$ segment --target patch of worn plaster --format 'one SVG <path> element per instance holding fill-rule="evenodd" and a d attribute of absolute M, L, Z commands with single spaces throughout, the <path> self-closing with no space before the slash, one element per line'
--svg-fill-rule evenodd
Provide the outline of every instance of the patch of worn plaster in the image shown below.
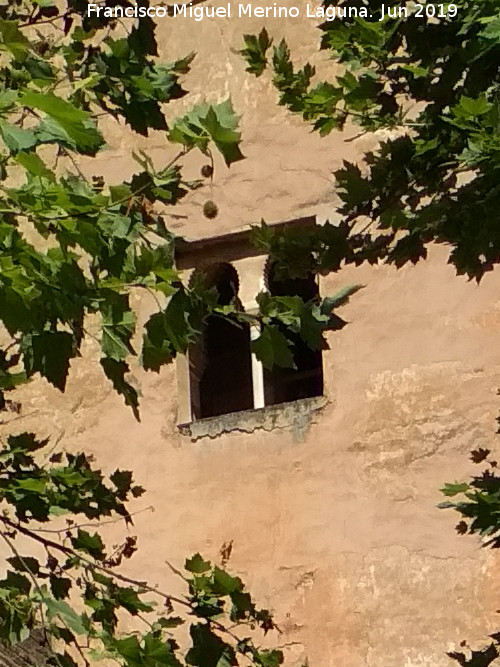
<path fill-rule="evenodd" d="M 343 613 L 337 624 L 337 641 L 345 640 L 350 632 L 350 626 L 343 618 L 352 619 L 353 612 L 359 615 L 363 632 L 357 639 L 358 648 L 365 651 L 365 658 L 357 664 L 364 667 L 452 667 L 445 650 L 456 650 L 462 640 L 480 641 L 494 626 L 495 592 L 485 594 L 480 588 L 475 595 L 471 594 L 478 582 L 479 557 L 471 558 L 452 557 L 440 558 L 424 551 L 415 552 L 407 547 L 395 544 L 368 550 L 359 561 L 349 553 L 335 563 L 334 573 L 319 572 L 317 585 L 322 586 L 321 575 L 330 582 L 337 576 L 336 585 L 329 593 Z M 313 588 L 310 592 L 310 605 L 320 593 Z M 449 602 L 444 615 L 441 601 L 444 595 Z M 346 582 L 344 587 L 339 586 L 340 577 Z M 467 607 L 469 617 L 464 613 Z M 414 627 L 420 628 L 415 634 Z"/>
<path fill-rule="evenodd" d="M 415 365 L 396 373 L 386 371 L 373 377 L 366 392 L 367 402 L 366 418 L 359 423 L 359 438 L 351 445 L 351 449 L 365 455 L 365 468 L 387 471 L 397 470 L 433 456 L 447 448 L 465 452 L 484 442 L 483 416 L 472 411 L 476 408 L 467 401 L 466 383 L 480 381 L 478 373 L 460 363 L 439 363 L 424 367 Z M 489 410 L 484 406 L 485 414 Z"/>
<path fill-rule="evenodd" d="M 190 436 L 193 442 L 205 437 L 215 438 L 225 433 L 238 432 L 251 433 L 257 430 L 271 431 L 277 429 L 290 429 L 295 441 L 303 440 L 314 418 L 314 414 L 325 406 L 329 402 L 325 396 L 320 397 L 314 397 L 262 408 L 217 416 L 179 425 L 179 429 L 182 434 Z"/>
<path fill-rule="evenodd" d="M 427 418 L 430 410 L 435 415 L 447 415 L 452 412 L 447 391 L 453 378 L 459 378 L 462 383 L 475 375 L 472 370 L 463 368 L 462 363 L 436 363 L 426 367 L 413 365 L 396 373 L 385 371 L 372 377 L 370 385 L 366 392 L 367 400 L 373 404 L 383 402 L 391 404 L 393 417 L 399 422 L 404 421 L 408 423 Z"/>

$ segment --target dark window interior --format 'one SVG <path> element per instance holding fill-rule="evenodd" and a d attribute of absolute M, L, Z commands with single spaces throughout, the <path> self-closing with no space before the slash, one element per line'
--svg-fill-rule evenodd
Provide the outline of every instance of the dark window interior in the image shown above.
<path fill-rule="evenodd" d="M 294 342 L 294 358 L 296 369 L 275 367 L 271 370 L 264 369 L 264 387 L 265 405 L 271 405 L 316 396 L 322 396 L 324 387 L 323 379 L 322 352 L 313 350 L 306 345 L 298 335 L 287 332 L 287 336 Z M 305 302 L 317 297 L 319 293 L 317 284 L 313 275 L 303 278 L 297 278 L 277 279 L 272 265 L 268 273 L 268 288 L 272 296 L 300 296 Z"/>
<path fill-rule="evenodd" d="M 200 419 L 253 408 L 253 393 L 249 326 L 232 320 L 214 315 L 209 317 L 205 325 L 201 341 L 190 350 L 190 372 L 192 419 Z M 229 264 L 217 264 L 207 271 L 207 280 L 209 285 L 217 289 L 219 306 L 237 302 L 238 284 L 237 271 Z"/>

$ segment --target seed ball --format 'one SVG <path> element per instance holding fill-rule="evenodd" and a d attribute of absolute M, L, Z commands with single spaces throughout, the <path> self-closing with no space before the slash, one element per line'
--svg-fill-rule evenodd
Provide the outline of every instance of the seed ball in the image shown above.
<path fill-rule="evenodd" d="M 212 166 L 208 164 L 206 164 L 202 166 L 201 170 L 201 174 L 204 178 L 208 178 L 212 176 L 214 171 Z"/>
<path fill-rule="evenodd" d="M 206 201 L 203 207 L 203 213 L 206 218 L 212 219 L 216 217 L 218 213 L 218 207 L 213 201 L 209 200 L 207 201 Z"/>

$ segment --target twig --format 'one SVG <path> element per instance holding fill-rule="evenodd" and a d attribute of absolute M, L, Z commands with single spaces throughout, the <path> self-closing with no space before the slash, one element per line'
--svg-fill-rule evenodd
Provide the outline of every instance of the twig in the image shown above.
<path fill-rule="evenodd" d="M 41 544 L 47 549 L 52 548 L 74 558 L 77 558 L 88 565 L 88 567 L 98 570 L 115 579 L 132 585 L 140 589 L 162 597 L 167 603 L 174 602 L 193 611 L 193 604 L 187 600 L 164 592 L 158 588 L 148 585 L 148 584 L 115 572 L 111 569 L 87 558 L 80 553 L 65 545 L 43 537 L 35 533 L 31 530 L 19 524 L 17 524 L 5 516 L 0 516 L 0 522 L 14 529 Z M 209 623 L 223 633 L 231 637 L 234 641 L 239 642 L 240 638 L 220 622 L 210 618 Z M 3 538 L 7 539 L 5 535 L 0 532 Z"/>
<path fill-rule="evenodd" d="M 85 182 L 89 183 L 88 179 L 83 173 L 72 154 L 71 153 L 66 147 L 61 147 L 62 152 L 68 157 L 76 170 L 78 174 Z"/>
<path fill-rule="evenodd" d="M 38 533 L 61 534 L 74 530 L 87 527 L 93 528 L 98 527 L 92 523 L 82 523 L 65 527 L 64 529 L 31 529 L 33 532 Z M 99 522 L 99 527 L 103 525 L 109 524 L 118 523 L 125 520 L 125 517 L 120 517 Z M 130 517 L 136 516 L 138 514 L 148 511 L 154 511 L 154 507 L 152 505 L 132 513 L 130 513 Z"/>
<path fill-rule="evenodd" d="M 75 638 L 74 637 L 73 644 L 77 651 L 83 660 L 86 667 L 91 667 L 89 661 L 84 654 L 82 649 Z M 69 629 L 67 625 L 63 619 L 61 619 L 64 625 Z"/>
<path fill-rule="evenodd" d="M 89 566 L 98 570 L 116 579 L 135 586 L 146 591 L 153 593 L 167 600 L 172 601 L 192 609 L 192 605 L 186 600 L 163 592 L 157 588 L 148 585 L 148 584 L 115 572 L 109 568 L 87 558 L 80 553 L 65 545 L 56 542 L 48 538 L 45 538 L 33 532 L 32 530 L 25 527 L 12 521 L 6 517 L 0 515 L 0 522 L 1 522 L 29 537 L 41 544 L 45 546 L 59 551 L 69 556 L 76 557 Z"/>

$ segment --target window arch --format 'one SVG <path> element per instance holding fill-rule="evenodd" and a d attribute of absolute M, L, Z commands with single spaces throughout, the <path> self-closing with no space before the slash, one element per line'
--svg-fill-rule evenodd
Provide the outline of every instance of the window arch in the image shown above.
<path fill-rule="evenodd" d="M 275 366 L 272 370 L 264 369 L 264 396 L 266 405 L 270 405 L 323 395 L 324 388 L 322 356 L 321 350 L 312 350 L 302 339 L 298 334 L 287 331 L 287 336 L 294 344 L 293 354 L 296 369 L 284 368 Z M 309 274 L 303 278 L 278 277 L 275 266 L 272 262 L 266 269 L 266 286 L 272 296 L 299 296 L 305 301 L 309 301 L 319 298 L 319 289 L 314 274 Z"/>
<path fill-rule="evenodd" d="M 200 419 L 253 408 L 253 392 L 249 325 L 228 317 L 221 317 L 212 314 L 205 322 L 200 341 L 189 350 L 189 364 L 191 407 L 192 419 Z M 218 294 L 218 304 L 222 306 L 232 304 L 241 307 L 238 297 L 239 281 L 237 272 L 230 263 L 216 263 L 201 271 L 208 287 L 215 287 Z"/>

